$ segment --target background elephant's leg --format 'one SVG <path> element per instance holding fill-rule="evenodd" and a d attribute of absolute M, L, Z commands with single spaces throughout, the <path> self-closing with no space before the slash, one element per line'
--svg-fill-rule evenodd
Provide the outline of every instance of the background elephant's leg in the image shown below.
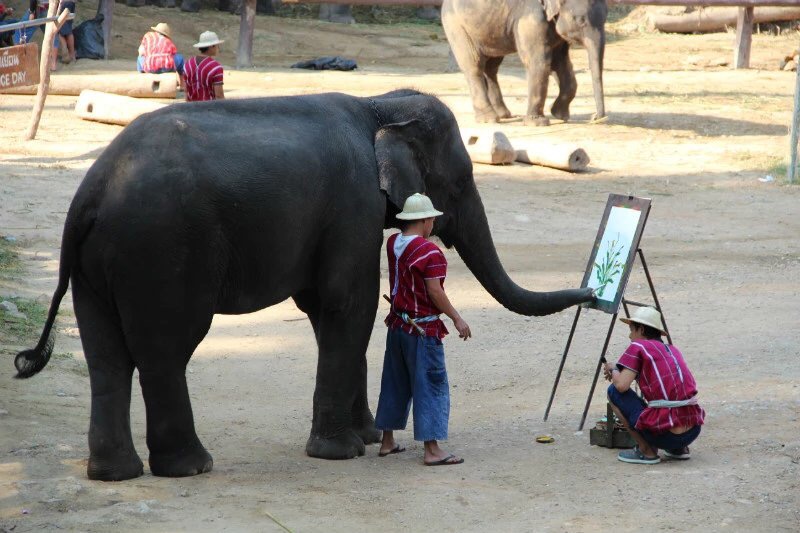
<path fill-rule="evenodd" d="M 559 83 L 559 94 L 551 108 L 552 116 L 568 122 L 570 116 L 569 107 L 576 94 L 577 88 L 577 84 L 573 66 L 569 56 L 569 45 L 565 42 L 553 51 L 552 64 L 553 71 L 556 73 Z"/>
<path fill-rule="evenodd" d="M 487 58 L 486 65 L 485 75 L 487 87 L 488 97 L 493 108 L 498 118 L 503 119 L 513 116 L 504 103 L 497 77 L 499 68 L 505 56 Z"/>
<path fill-rule="evenodd" d="M 134 478 L 143 474 L 143 464 L 136 451 L 131 437 L 130 418 L 130 408 L 132 376 L 134 365 L 118 324 L 110 311 L 78 275 L 73 277 L 73 303 L 78 320 L 84 353 L 89 369 L 91 389 L 91 414 L 88 440 L 90 455 L 87 468 L 88 479 L 108 481 L 117 481 Z"/>
<path fill-rule="evenodd" d="M 546 27 L 535 21 L 520 21 L 515 35 L 520 58 L 526 68 L 529 97 L 528 108 L 524 121 L 525 125 L 545 126 L 549 125 L 549 121 L 544 115 L 544 106 L 547 95 L 549 76 L 551 72 L 551 52 L 546 43 Z"/>
<path fill-rule="evenodd" d="M 496 122 L 498 118 L 497 114 L 490 101 L 485 73 L 487 59 L 479 53 L 465 32 L 460 27 L 447 28 L 447 36 L 454 56 L 467 81 L 472 99 L 476 122 Z"/>

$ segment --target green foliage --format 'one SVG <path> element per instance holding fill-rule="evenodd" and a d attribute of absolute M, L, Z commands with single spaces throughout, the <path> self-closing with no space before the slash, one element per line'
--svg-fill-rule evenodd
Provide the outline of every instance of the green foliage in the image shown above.
<path fill-rule="evenodd" d="M 595 262 L 594 265 L 596 277 L 600 285 L 596 289 L 597 296 L 602 296 L 606 286 L 614 281 L 614 277 L 621 274 L 624 265 L 619 259 L 624 246 L 619 244 L 619 233 L 616 239 L 612 240 L 607 247 L 602 263 Z"/>

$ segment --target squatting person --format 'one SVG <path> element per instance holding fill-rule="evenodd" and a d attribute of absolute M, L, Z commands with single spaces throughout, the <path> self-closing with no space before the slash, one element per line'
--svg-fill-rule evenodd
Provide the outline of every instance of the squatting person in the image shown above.
<path fill-rule="evenodd" d="M 699 435 L 704 419 L 705 412 L 698 404 L 696 382 L 678 348 L 664 343 L 661 338 L 665 334 L 660 313 L 652 307 L 641 307 L 636 310 L 631 318 L 620 318 L 621 321 L 629 325 L 631 343 L 615 365 L 606 362 L 603 375 L 612 383 L 608 388 L 608 398 L 615 413 L 637 443 L 637 447 L 619 453 L 618 458 L 622 462 L 645 464 L 656 464 L 660 462 L 659 449 L 669 458 L 686 460 L 690 458 L 689 446 Z M 634 379 L 638 382 L 642 398 L 630 389 Z"/>
<path fill-rule="evenodd" d="M 471 337 L 470 328 L 453 307 L 444 291 L 447 263 L 442 251 L 427 239 L 431 235 L 435 218 L 443 213 L 435 209 L 429 197 L 416 193 L 406 200 L 402 212 L 397 215 L 402 232 L 392 235 L 387 242 L 391 295 L 391 310 L 385 321 L 388 328 L 380 395 L 376 416 L 376 426 L 383 434 L 379 457 L 406 451 L 394 440 L 394 430 L 405 430 L 411 405 L 413 400 L 414 439 L 424 442 L 424 464 L 430 466 L 463 464 L 463 459 L 441 449 L 437 441 L 447 439 L 450 401 L 442 340 L 448 332 L 439 316 L 442 312 L 452 320 L 461 338 L 465 340 Z"/>

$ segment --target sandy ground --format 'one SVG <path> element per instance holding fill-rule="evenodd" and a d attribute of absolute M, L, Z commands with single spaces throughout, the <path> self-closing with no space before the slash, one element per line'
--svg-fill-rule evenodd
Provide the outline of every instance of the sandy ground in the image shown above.
<path fill-rule="evenodd" d="M 775 171 L 787 153 L 794 74 L 771 70 L 797 37 L 755 36 L 752 71 L 701 67 L 731 54 L 732 35 L 682 36 L 614 35 L 607 49 L 606 89 L 609 118 L 606 124 L 585 125 L 594 107 L 583 52 L 574 52 L 580 90 L 573 106 L 574 122 L 534 130 L 513 122 L 499 126 L 511 137 L 546 142 L 577 141 L 592 157 L 591 171 L 577 175 L 529 166 L 475 167 L 475 175 L 502 260 L 514 279 L 526 287 L 548 290 L 579 284 L 608 193 L 629 193 L 654 199 L 643 245 L 671 331 L 696 375 L 708 421 L 689 461 L 642 467 L 618 463 L 614 450 L 589 446 L 588 431 L 575 432 L 610 316 L 590 311 L 581 320 L 550 419 L 541 420 L 574 313 L 532 319 L 511 314 L 490 298 L 451 250 L 448 292 L 476 335 L 468 344 L 451 337 L 446 344 L 452 392 L 451 438 L 445 446 L 467 458 L 463 466 L 435 469 L 421 466 L 422 450 L 409 431 L 398 435 L 408 452 L 379 460 L 376 445 L 355 461 L 333 462 L 305 457 L 304 446 L 310 425 L 316 349 L 308 320 L 289 302 L 246 316 L 218 316 L 188 368 L 198 435 L 215 458 L 213 473 L 186 479 L 140 478 L 116 484 L 86 480 L 89 384 L 69 297 L 61 306 L 55 357 L 33 380 L 14 381 L 12 358 L 21 345 L 0 346 L 0 531 L 282 531 L 275 519 L 293 531 L 439 530 L 444 531 L 797 531 L 800 526 L 800 370 L 797 360 L 800 259 L 800 188 L 757 180 Z M 335 91 L 367 96 L 409 84 L 440 96 L 455 112 L 462 126 L 474 127 L 465 80 L 459 73 L 444 74 L 448 51 L 439 26 L 343 26 L 258 17 L 256 70 L 226 72 L 229 97 Z M 36 142 L 21 142 L 34 98 L 0 95 L 0 234 L 16 237 L 22 246 L 25 276 L 1 282 L 0 295 L 48 299 L 55 286 L 60 235 L 68 203 L 89 166 L 121 127 L 79 121 L 71 111 L 77 97 L 49 97 Z M 82 61 L 59 72 L 92 74 L 131 68 L 141 29 L 161 19 L 171 22 L 180 48 L 186 49 L 199 30 L 212 26 L 234 43 L 238 18 L 213 12 L 180 16 L 177 11 L 116 5 L 115 52 L 124 58 L 107 63 Z M 290 61 L 335 53 L 356 57 L 361 68 L 355 73 L 307 73 L 287 70 Z M 526 101 L 523 71 L 515 58 L 501 69 L 501 82 L 512 112 L 523 113 Z M 368 351 L 370 400 L 376 405 L 384 339 L 381 308 Z M 143 404 L 135 378 L 132 423 L 137 451 L 146 459 Z M 644 276 L 636 269 L 627 296 L 648 300 Z M 602 387 L 597 387 L 586 429 L 605 413 Z M 611 339 L 612 358 L 627 346 L 623 327 Z M 553 434 L 555 444 L 535 444 L 538 434 Z M 221 60 L 235 64 L 229 47 Z"/>

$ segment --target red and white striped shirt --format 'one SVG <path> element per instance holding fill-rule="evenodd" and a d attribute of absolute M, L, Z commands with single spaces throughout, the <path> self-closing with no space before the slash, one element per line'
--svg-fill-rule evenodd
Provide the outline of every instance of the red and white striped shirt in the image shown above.
<path fill-rule="evenodd" d="M 414 335 L 419 334 L 414 327 L 404 322 L 395 312 L 405 312 L 413 319 L 438 315 L 442 312 L 431 301 L 425 285 L 425 280 L 438 278 L 443 286 L 447 271 L 447 262 L 441 250 L 433 243 L 420 236 L 408 240 L 402 237 L 399 243 L 400 232 L 389 237 L 387 244 L 387 254 L 389 266 L 389 278 L 392 297 L 392 308 L 384 323 L 392 329 L 400 328 L 407 333 Z M 426 336 L 434 336 L 440 339 L 449 333 L 442 321 L 438 319 L 417 324 L 424 329 Z M 401 245 L 397 247 L 400 252 L 399 257 L 396 252 L 396 243 Z"/>
<path fill-rule="evenodd" d="M 215 60 L 211 57 L 205 56 L 195 56 L 188 59 L 184 65 L 184 76 L 186 88 L 186 101 L 205 101 L 217 99 L 214 92 L 214 85 L 219 85 L 223 84 L 223 67 Z"/>
<path fill-rule="evenodd" d="M 643 398 L 649 402 L 655 400 L 686 400 L 693 397 L 697 394 L 696 382 L 686 364 L 680 351 L 674 346 L 668 346 L 657 340 L 641 339 L 632 342 L 617 362 L 617 366 L 627 368 L 637 373 L 637 379 Z M 644 429 L 656 433 L 661 433 L 673 427 L 703 425 L 705 411 L 697 404 L 672 408 L 645 408 L 638 419 L 635 429 Z"/>
<path fill-rule="evenodd" d="M 175 70 L 175 66 L 174 57 L 177 52 L 177 48 L 171 40 L 165 36 L 155 31 L 150 31 L 144 35 L 138 50 L 139 55 L 143 57 L 143 71 L 148 73 L 158 71 L 162 69 Z"/>

